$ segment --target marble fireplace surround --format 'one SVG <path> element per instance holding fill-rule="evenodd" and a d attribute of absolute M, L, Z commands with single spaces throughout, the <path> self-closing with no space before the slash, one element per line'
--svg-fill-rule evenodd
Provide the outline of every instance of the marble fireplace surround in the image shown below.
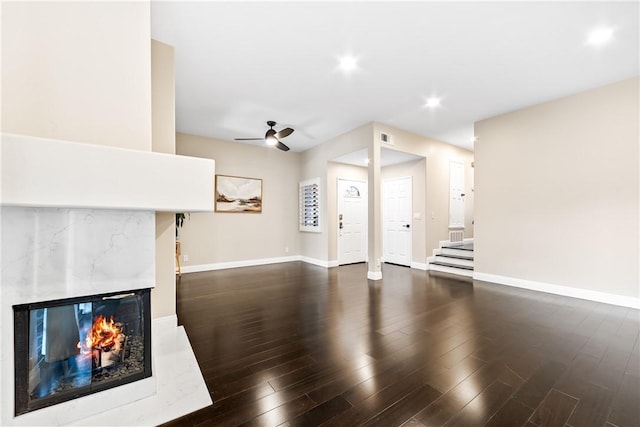
<path fill-rule="evenodd" d="M 0 425 L 111 425 L 115 415 L 120 425 L 155 425 L 208 405 L 211 401 L 186 335 L 173 318 L 154 319 L 152 326 L 152 377 L 14 417 L 13 305 L 18 304 L 155 287 L 155 211 L 210 211 L 213 206 L 214 161 L 209 160 L 21 136 L 3 134 L 1 142 L 2 186 L 0 211 L 1 231 L 0 259 L 1 333 L 0 374 Z"/>

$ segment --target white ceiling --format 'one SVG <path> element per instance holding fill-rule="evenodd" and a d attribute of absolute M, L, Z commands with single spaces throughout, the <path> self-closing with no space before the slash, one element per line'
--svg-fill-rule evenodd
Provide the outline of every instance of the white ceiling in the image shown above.
<path fill-rule="evenodd" d="M 238 137 L 263 137 L 268 119 L 278 121 L 277 129 L 290 125 L 296 131 L 283 141 L 295 151 L 302 151 L 369 122 L 375 121 L 471 149 L 475 121 L 640 74 L 639 2 L 239 2 L 188 2 L 152 1 L 152 38 L 175 46 L 177 131 L 228 140 Z M 606 46 L 594 47 L 586 43 L 589 31 L 602 26 L 613 28 L 613 38 Z M 348 75 L 338 69 L 338 58 L 348 54 L 358 59 L 358 68 Z M 433 109 L 423 107 L 427 98 L 434 96 L 441 98 L 441 106 Z"/>

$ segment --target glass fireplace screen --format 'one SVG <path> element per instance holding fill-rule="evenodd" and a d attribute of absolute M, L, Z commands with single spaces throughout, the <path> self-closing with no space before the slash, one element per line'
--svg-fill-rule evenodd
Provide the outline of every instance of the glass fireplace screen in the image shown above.
<path fill-rule="evenodd" d="M 151 361 L 149 288 L 125 293 L 108 294 L 14 306 L 15 343 L 16 415 L 145 378 L 151 376 Z"/>

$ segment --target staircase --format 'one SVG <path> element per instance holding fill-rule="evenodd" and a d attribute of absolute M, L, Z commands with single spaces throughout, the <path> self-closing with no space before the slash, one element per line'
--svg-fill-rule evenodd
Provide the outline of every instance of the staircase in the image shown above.
<path fill-rule="evenodd" d="M 447 242 L 441 245 L 440 249 L 434 251 L 434 256 L 429 259 L 429 270 L 455 274 L 469 277 L 473 277 L 474 265 L 473 241 L 467 242 L 451 243 Z"/>

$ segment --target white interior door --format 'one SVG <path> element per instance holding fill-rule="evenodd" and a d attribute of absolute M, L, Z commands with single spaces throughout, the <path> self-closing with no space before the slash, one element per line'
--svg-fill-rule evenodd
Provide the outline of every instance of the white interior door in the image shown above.
<path fill-rule="evenodd" d="M 365 262 L 367 258 L 367 183 L 363 181 L 356 181 L 352 180 L 338 179 L 338 261 L 340 265 L 362 262 Z"/>
<path fill-rule="evenodd" d="M 412 210 L 412 177 L 386 180 L 383 183 L 383 257 L 385 262 L 408 266 L 411 265 L 412 232 L 411 228 Z"/>
<path fill-rule="evenodd" d="M 464 221 L 465 217 L 464 212 L 464 170 L 463 163 L 452 161 L 450 163 L 450 193 L 449 216 L 449 228 L 464 228 Z"/>

